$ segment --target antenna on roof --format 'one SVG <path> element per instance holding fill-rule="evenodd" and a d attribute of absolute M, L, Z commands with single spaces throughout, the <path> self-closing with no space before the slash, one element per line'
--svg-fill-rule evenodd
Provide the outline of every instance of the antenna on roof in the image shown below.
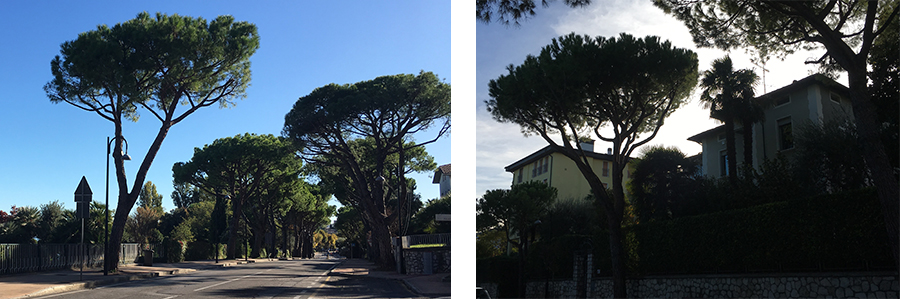
<path fill-rule="evenodd" d="M 766 63 L 768 59 L 768 57 L 762 57 L 758 58 L 751 58 L 751 63 L 756 66 L 760 68 L 762 70 L 763 90 L 763 94 L 767 94 L 766 88 L 765 75 L 769 70 L 765 68 Z"/>

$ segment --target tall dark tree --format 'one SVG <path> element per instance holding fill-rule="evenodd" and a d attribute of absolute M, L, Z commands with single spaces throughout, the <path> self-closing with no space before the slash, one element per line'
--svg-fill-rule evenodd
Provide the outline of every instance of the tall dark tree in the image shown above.
<path fill-rule="evenodd" d="M 218 139 L 202 148 L 195 148 L 193 156 L 189 162 L 177 162 L 173 167 L 173 178 L 176 183 L 186 182 L 198 187 L 205 192 L 222 197 L 229 196 L 232 204 L 232 216 L 228 241 L 227 258 L 235 258 L 240 220 L 244 218 L 244 205 L 251 200 L 259 200 L 271 188 L 279 188 L 281 184 L 298 178 L 301 164 L 300 160 L 295 154 L 295 149 L 292 144 L 283 138 L 270 135 L 246 134 Z M 224 206 L 224 201 L 217 200 L 217 210 Z"/>
<path fill-rule="evenodd" d="M 849 91 L 859 139 L 863 149 L 862 153 L 877 190 L 884 213 L 885 225 L 894 258 L 900 269 L 900 183 L 891 168 L 890 160 L 880 139 L 882 127 L 878 122 L 878 113 L 868 82 L 869 59 L 878 38 L 897 22 L 900 5 L 897 1 L 842 1 L 834 0 L 802 1 L 777 1 L 735 0 L 713 1 L 672 0 L 654 0 L 656 5 L 685 23 L 693 36 L 695 44 L 701 47 L 714 47 L 726 50 L 741 47 L 752 47 L 767 53 L 784 56 L 801 49 L 822 49 L 826 51 L 819 59 L 807 62 L 834 65 L 847 72 Z"/>
<path fill-rule="evenodd" d="M 117 209 L 106 254 L 105 268 L 111 270 L 118 267 L 118 249 L 123 237 L 126 220 L 138 197 L 149 169 L 171 127 L 201 108 L 217 104 L 221 107 L 233 105 L 233 100 L 244 97 L 250 80 L 250 57 L 260 45 L 255 25 L 245 22 L 236 22 L 232 16 L 221 16 L 208 23 L 205 19 L 156 13 L 155 18 L 143 11 L 134 19 L 113 26 L 99 25 L 96 30 L 80 33 L 77 39 L 62 44 L 60 54 L 51 61 L 52 80 L 44 88 L 52 103 L 64 102 L 86 111 L 92 112 L 113 123 L 115 146 L 113 154 L 118 191 Z M 123 136 L 123 120 L 137 121 L 141 108 L 160 121 L 159 130 L 141 163 L 130 188 L 127 180 L 122 156 Z"/>
<path fill-rule="evenodd" d="M 636 38 L 624 33 L 618 38 L 591 37 L 572 34 L 555 39 L 536 56 L 529 55 L 522 65 L 508 68 L 509 74 L 490 81 L 487 106 L 496 121 L 518 123 L 524 133 L 539 135 L 554 148 L 572 160 L 589 184 L 598 204 L 606 211 L 612 259 L 615 297 L 625 297 L 625 262 L 624 235 L 621 228 L 625 207 L 625 202 L 622 176 L 630 155 L 635 149 L 654 138 L 668 115 L 682 105 L 697 81 L 697 55 L 689 50 L 674 47 L 667 41 L 663 42 L 657 37 Z M 587 156 L 580 144 L 573 142 L 592 135 L 611 143 L 613 152 L 612 181 L 612 194 L 608 194 L 596 173 L 592 169 Z M 606 126 L 610 127 L 612 135 L 600 132 Z"/>
<path fill-rule="evenodd" d="M 370 222 L 373 242 L 378 249 L 377 264 L 382 267 L 394 268 L 394 259 L 391 253 L 391 237 L 390 224 L 399 217 L 399 213 L 391 213 L 385 203 L 383 174 L 396 171 L 398 182 L 405 182 L 405 167 L 401 165 L 393 169 L 386 167 L 387 157 L 398 154 L 398 161 L 406 161 L 405 156 L 411 149 L 431 143 L 450 132 L 450 85 L 442 82 L 431 72 L 422 72 L 418 75 L 406 74 L 380 77 L 367 81 L 344 85 L 330 84 L 316 89 L 310 94 L 299 99 L 285 118 L 284 134 L 296 143 L 310 164 L 322 163 L 338 167 L 343 171 L 354 194 L 350 196 Z M 354 151 L 350 140 L 370 138 L 373 144 L 370 159 L 375 163 L 373 168 L 363 168 L 359 152 Z M 433 127 L 438 131 L 434 138 L 419 142 L 411 142 L 412 135 Z M 405 188 L 398 188 L 400 201 L 407 200 Z"/>
<path fill-rule="evenodd" d="M 758 78 L 752 70 L 748 69 L 734 70 L 731 58 L 728 56 L 713 61 L 711 69 L 703 72 L 700 87 L 704 89 L 700 99 L 710 111 L 710 117 L 714 118 L 723 122 L 725 127 L 728 177 L 733 186 L 737 184 L 738 177 L 735 135 L 735 121 L 742 120 L 744 143 L 744 165 L 752 165 L 752 124 L 760 118 L 761 111 L 757 105 L 753 104 L 754 92 L 753 88 Z"/>

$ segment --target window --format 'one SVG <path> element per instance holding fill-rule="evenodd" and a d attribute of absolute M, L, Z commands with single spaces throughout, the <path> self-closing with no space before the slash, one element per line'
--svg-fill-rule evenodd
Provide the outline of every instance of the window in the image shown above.
<path fill-rule="evenodd" d="M 778 129 L 778 140 L 779 150 L 785 150 L 794 148 L 793 143 L 792 127 L 791 118 L 787 117 L 777 121 Z"/>
<path fill-rule="evenodd" d="M 608 177 L 609 176 L 609 172 L 608 163 L 609 162 L 605 161 L 603 163 L 603 170 L 602 174 L 604 177 Z"/>
<path fill-rule="evenodd" d="M 840 105 L 840 96 L 833 92 L 831 92 L 830 95 L 830 100 L 834 103 Z"/>
<path fill-rule="evenodd" d="M 523 172 L 524 168 L 520 168 L 518 174 L 518 183 L 521 183 L 523 179 Z"/>
<path fill-rule="evenodd" d="M 532 166 L 532 177 L 536 177 L 537 175 L 537 169 L 536 164 L 535 162 Z"/>
<path fill-rule="evenodd" d="M 543 172 L 548 172 L 549 168 L 550 157 L 549 156 L 544 158 L 545 161 L 543 167 Z"/>
<path fill-rule="evenodd" d="M 780 99 L 776 100 L 775 106 L 781 106 L 790 103 L 790 97 L 788 96 L 789 97 L 778 98 Z"/>
<path fill-rule="evenodd" d="M 720 161 L 719 159 L 720 165 L 720 176 L 727 176 L 729 173 L 727 152 L 725 151 L 720 151 Z"/>

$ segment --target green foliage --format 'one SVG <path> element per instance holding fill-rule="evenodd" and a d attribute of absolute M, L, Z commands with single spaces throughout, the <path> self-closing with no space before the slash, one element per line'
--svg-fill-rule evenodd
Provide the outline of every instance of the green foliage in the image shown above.
<path fill-rule="evenodd" d="M 388 210 L 385 203 L 390 197 L 388 186 L 403 186 L 410 183 L 404 178 L 410 167 L 405 166 L 406 155 L 415 154 L 416 149 L 434 141 L 448 133 L 450 126 L 450 85 L 439 81 L 435 74 L 423 71 L 418 75 L 405 74 L 379 77 L 372 80 L 343 85 L 331 84 L 317 88 L 308 95 L 300 98 L 286 116 L 283 134 L 292 140 L 311 164 L 335 170 L 329 172 L 338 180 L 322 179 L 326 183 L 324 191 L 333 194 L 346 205 L 361 209 L 372 233 L 372 240 L 377 248 L 376 264 L 386 267 L 393 267 L 393 258 L 390 254 L 390 227 L 401 218 L 397 212 Z M 440 129 L 434 139 L 416 143 L 410 143 L 413 134 L 433 127 Z M 396 197 L 405 202 L 411 198 L 405 188 L 398 188 Z M 371 150 L 359 151 L 366 146 L 352 145 L 353 140 L 371 143 Z M 388 167 L 391 155 L 398 155 L 399 167 Z M 397 173 L 392 176 L 383 175 L 392 173 L 395 168 Z M 432 161 L 428 171 L 436 166 Z M 411 206 L 408 202 L 398 206 Z M 371 163 L 372 167 L 366 167 L 365 163 Z"/>
<path fill-rule="evenodd" d="M 476 233 L 476 258 L 486 258 L 498 256 L 506 254 L 507 246 L 507 241 L 505 231 L 497 230 L 487 230 Z"/>
<path fill-rule="evenodd" d="M 134 19 L 109 27 L 101 24 L 96 30 L 80 33 L 77 39 L 64 42 L 61 46 L 60 54 L 51 61 L 52 80 L 43 87 L 51 103 L 66 102 L 80 109 L 95 113 L 115 124 L 115 141 L 114 156 L 119 185 L 118 214 L 111 231 L 109 251 L 117 247 L 123 238 L 128 215 L 139 195 L 129 191 L 122 158 L 122 120 L 137 121 L 140 115 L 138 110 L 141 106 L 160 122 L 160 128 L 149 149 L 130 189 L 135 190 L 142 185 L 150 166 L 171 127 L 199 109 L 217 104 L 221 107 L 233 106 L 233 99 L 243 98 L 250 81 L 250 56 L 259 48 L 259 38 L 255 25 L 245 22 L 236 22 L 232 16 L 220 16 L 210 22 L 203 19 L 175 15 L 169 16 L 159 13 L 153 18 L 144 11 Z M 105 263 L 105 267 L 114 270 L 118 265 L 118 256 L 113 254 Z"/>
<path fill-rule="evenodd" d="M 557 189 L 537 180 L 514 185 L 508 190 L 502 189 L 488 190 L 478 201 L 476 207 L 476 217 L 478 233 L 493 230 L 505 231 L 506 239 L 512 241 L 513 233 L 517 233 L 521 236 L 522 232 L 527 232 L 529 228 L 544 216 L 551 205 L 556 199 Z M 514 242 L 520 249 L 524 244 L 519 241 Z"/>
<path fill-rule="evenodd" d="M 96 30 L 80 33 L 78 39 L 62 43 L 60 54 L 50 63 L 54 79 L 44 87 L 53 103 L 66 102 L 83 109 L 97 112 L 111 121 L 117 121 L 114 116 L 119 115 L 135 122 L 139 116 L 136 108 L 143 107 L 151 111 L 157 118 L 178 121 L 198 108 L 219 102 L 220 106 L 231 106 L 230 99 L 243 97 L 250 80 L 250 57 L 260 45 L 255 25 L 245 22 L 235 22 L 232 16 L 219 16 L 210 23 L 203 19 L 176 15 L 169 16 L 159 13 L 153 18 L 144 11 L 134 19 L 109 27 L 101 24 Z M 173 120 L 171 115 L 161 115 L 152 108 L 174 112 L 170 105 L 178 103 L 188 105 L 189 112 Z M 112 107 L 104 106 L 104 101 L 117 98 L 112 103 Z"/>
<path fill-rule="evenodd" d="M 164 212 L 162 205 L 162 195 L 158 194 L 155 184 L 152 183 L 152 181 L 146 181 L 142 189 L 138 199 L 138 206 L 149 208 L 156 210 L 161 216 Z"/>
<path fill-rule="evenodd" d="M 429 234 L 442 233 L 450 233 L 450 222 L 441 222 L 435 221 L 435 214 L 451 214 L 451 197 L 449 194 L 440 198 L 428 201 L 423 209 L 413 216 L 411 231 L 415 233 L 425 233 Z"/>
<path fill-rule="evenodd" d="M 806 184 L 821 192 L 837 192 L 857 189 L 867 186 L 870 180 L 864 158 L 859 154 L 862 150 L 861 145 L 857 142 L 858 138 L 853 122 L 845 120 L 833 120 L 820 124 L 807 123 L 796 130 L 795 143 L 796 148 L 795 161 L 798 175 L 802 176 Z"/>
<path fill-rule="evenodd" d="M 44 243 L 51 243 L 57 240 L 56 232 L 65 224 L 66 220 L 65 210 L 58 200 L 40 206 L 40 218 L 39 229 L 36 236 Z"/>
<path fill-rule="evenodd" d="M 138 207 L 128 220 L 126 227 L 132 237 L 132 241 L 142 244 L 154 243 L 162 241 L 162 235 L 158 229 L 158 221 L 162 215 L 152 208 Z"/>
<path fill-rule="evenodd" d="M 347 242 L 351 243 L 362 244 L 367 231 L 362 220 L 358 209 L 348 206 L 343 206 L 338 209 L 334 223 L 334 226 L 339 236 L 346 238 Z"/>
<path fill-rule="evenodd" d="M 204 240 L 196 240 L 198 241 L 189 242 L 185 248 L 184 259 L 188 261 L 205 260 L 215 259 L 213 244 L 208 242 Z M 218 254 L 220 259 L 225 257 L 225 244 L 219 244 L 219 250 Z"/>
<path fill-rule="evenodd" d="M 537 6 L 535 0 L 476 0 L 476 15 L 478 19 L 486 23 L 496 20 L 508 26 L 511 20 L 514 24 L 519 25 L 519 20 L 523 20 L 536 14 L 534 10 Z M 564 4 L 573 8 L 587 6 L 593 1 L 589 0 L 564 0 Z M 547 7 L 550 1 L 546 0 L 541 0 L 542 6 Z"/>
<path fill-rule="evenodd" d="M 35 243 L 35 238 L 40 228 L 41 212 L 39 209 L 27 206 L 19 207 L 13 205 L 10 210 L 9 219 L 5 222 L 0 224 L 0 242 L 9 243 Z"/>
<path fill-rule="evenodd" d="M 710 109 L 710 116 L 725 123 L 726 144 L 728 176 L 732 183 L 736 183 L 738 175 L 735 134 L 735 122 L 741 122 L 744 128 L 743 132 L 745 147 L 744 164 L 749 165 L 752 160 L 752 124 L 761 120 L 764 116 L 763 110 L 754 97 L 754 88 L 759 78 L 752 69 L 746 69 L 734 70 L 732 60 L 728 55 L 724 57 L 713 61 L 711 69 L 703 72 L 700 85 L 703 89 L 700 99 L 706 108 Z"/>
<path fill-rule="evenodd" d="M 165 254 L 166 254 L 165 258 L 167 263 L 177 263 L 181 262 L 185 260 L 185 251 L 186 247 L 185 245 L 187 242 L 180 241 L 172 238 L 165 238 L 163 242 L 164 242 L 166 250 Z"/>
<path fill-rule="evenodd" d="M 509 74 L 490 81 L 489 86 L 491 99 L 485 102 L 496 121 L 518 123 L 525 133 L 557 133 L 565 129 L 565 140 L 578 140 L 579 136 L 569 136 L 611 121 L 613 125 L 626 125 L 637 133 L 652 132 L 659 119 L 664 118 L 681 105 L 695 85 L 697 78 L 697 55 L 688 50 L 672 47 L 670 43 L 653 36 L 639 39 L 624 33 L 618 38 L 591 37 L 571 34 L 553 40 L 551 44 L 543 48 L 539 56 L 529 55 L 522 65 L 508 68 Z"/>
<path fill-rule="evenodd" d="M 202 191 L 197 187 L 185 182 L 178 183 L 173 180 L 173 192 L 171 193 L 171 197 L 176 208 L 186 208 L 195 203 L 203 201 L 214 201 L 215 199 L 213 195 Z"/>
<path fill-rule="evenodd" d="M 875 105 L 879 123 L 882 124 L 881 138 L 891 165 L 895 169 L 900 169 L 900 51 L 896 51 L 900 46 L 900 22 L 896 21 L 877 25 L 885 29 L 873 42 L 872 49 L 868 60 L 871 70 L 868 75 L 870 82 L 869 88 L 872 94 L 872 101 Z M 889 9 L 895 9 L 899 6 L 897 1 L 892 1 L 893 5 L 883 5 L 879 8 L 882 10 L 881 15 L 887 14 Z"/>
<path fill-rule="evenodd" d="M 825 268 L 865 268 L 865 264 L 878 267 L 892 267 L 892 261 L 884 230 L 882 217 L 874 190 L 863 190 L 774 203 L 699 216 L 679 218 L 670 221 L 643 223 L 628 229 L 632 236 L 629 246 L 637 259 L 634 269 L 637 274 L 662 273 L 693 273 L 747 271 L 797 271 L 818 269 L 820 265 Z"/>
<path fill-rule="evenodd" d="M 176 184 L 187 183 L 198 187 L 208 194 L 219 194 L 216 200 L 216 209 L 224 211 L 222 196 L 228 195 L 232 204 L 233 215 L 229 235 L 229 244 L 233 246 L 237 240 L 238 219 L 246 217 L 258 237 L 263 235 L 271 227 L 268 220 L 290 208 L 290 204 L 283 202 L 293 199 L 293 194 L 300 191 L 300 173 L 301 161 L 295 154 L 296 149 L 286 139 L 269 135 L 244 134 L 233 137 L 220 138 L 202 148 L 195 148 L 194 154 L 189 162 L 177 162 L 173 167 L 173 179 Z M 219 232 L 225 229 L 220 211 L 215 230 Z M 235 251 L 229 251 L 229 257 L 234 257 Z"/>
<path fill-rule="evenodd" d="M 643 222 L 652 219 L 670 219 L 680 213 L 681 205 L 688 200 L 687 196 L 691 194 L 693 177 L 697 167 L 681 151 L 674 147 L 668 148 L 660 146 L 654 146 L 644 151 L 642 157 L 631 161 L 634 168 L 633 177 L 629 185 L 632 201 L 638 218 Z"/>

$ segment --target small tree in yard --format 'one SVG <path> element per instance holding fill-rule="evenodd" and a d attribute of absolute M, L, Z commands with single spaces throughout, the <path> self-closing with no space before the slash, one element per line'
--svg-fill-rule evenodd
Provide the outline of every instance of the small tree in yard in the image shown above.
<path fill-rule="evenodd" d="M 624 33 L 618 38 L 591 37 L 572 34 L 553 40 L 551 44 L 543 48 L 539 56 L 528 56 L 522 65 L 508 68 L 509 74 L 490 81 L 487 106 L 496 121 L 516 123 L 521 126 L 523 133 L 540 135 L 553 148 L 572 160 L 589 184 L 598 204 L 607 213 L 607 226 L 609 234 L 615 297 L 626 297 L 624 235 L 621 228 L 625 210 L 625 199 L 623 187 L 623 172 L 630 155 L 637 148 L 654 138 L 668 115 L 681 106 L 696 84 L 698 76 L 696 54 L 688 50 L 672 47 L 668 41 L 663 42 L 657 37 L 636 38 Z M 580 144 L 571 141 L 593 136 L 612 143 L 613 157 L 611 195 L 591 167 L 588 159 Z M 610 127 L 612 135 L 600 131 L 606 126 Z"/>
<path fill-rule="evenodd" d="M 487 191 L 483 197 L 479 199 L 476 207 L 477 213 L 478 228 L 482 233 L 492 230 L 499 230 L 504 231 L 507 242 L 514 243 L 518 249 L 519 269 L 519 296 L 525 298 L 524 264 L 529 244 L 529 233 L 536 223 L 547 211 L 552 203 L 556 200 L 557 189 L 539 181 L 530 181 L 524 183 L 513 185 L 510 190 L 497 189 Z M 517 240 L 513 241 L 513 234 L 518 236 Z"/>
<path fill-rule="evenodd" d="M 119 260 L 118 249 L 123 237 L 126 220 L 140 193 L 147 173 L 170 128 L 201 108 L 218 104 L 221 108 L 233 105 L 233 99 L 243 98 L 250 81 L 250 57 L 260 45 L 256 26 L 246 22 L 236 22 L 232 16 L 220 16 L 208 23 L 205 19 L 156 13 L 155 18 L 146 12 L 138 14 L 136 18 L 112 27 L 101 25 L 95 30 L 80 33 L 77 39 L 62 44 L 60 54 L 51 61 L 52 80 L 44 88 L 52 103 L 64 102 L 86 111 L 92 112 L 113 123 L 115 146 L 113 154 L 118 190 L 118 201 L 104 267 L 109 270 L 116 270 Z M 129 189 L 122 156 L 123 120 L 137 121 L 141 107 L 160 122 L 159 130 L 141 164 Z"/>

